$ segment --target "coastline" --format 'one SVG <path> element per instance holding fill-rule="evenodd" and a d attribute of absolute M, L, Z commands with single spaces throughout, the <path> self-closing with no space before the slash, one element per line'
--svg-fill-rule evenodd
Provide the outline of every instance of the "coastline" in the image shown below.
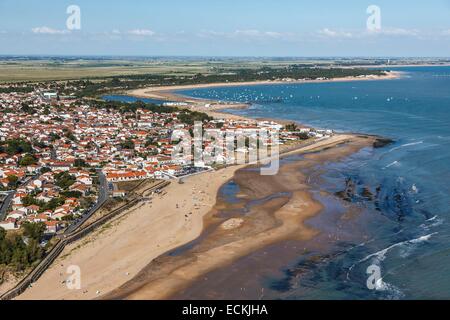
<path fill-rule="evenodd" d="M 309 177 L 304 171 L 321 163 L 339 160 L 373 143 L 374 139 L 351 136 L 339 136 L 334 139 L 302 150 L 293 151 L 283 156 L 306 153 L 303 160 L 290 162 L 282 166 L 276 176 L 262 176 L 250 167 L 241 168 L 234 173 L 233 181 L 240 186 L 238 196 L 242 203 L 230 203 L 219 198 L 212 210 L 205 216 L 206 226 L 210 226 L 200 241 L 174 255 L 162 255 L 147 266 L 133 279 L 119 288 L 104 296 L 100 299 L 128 299 L 132 300 L 147 299 L 153 300 L 174 298 L 210 272 L 221 268 L 225 269 L 244 256 L 268 246 L 287 240 L 309 241 L 318 235 L 319 231 L 307 226 L 304 222 L 320 213 L 323 208 L 321 203 L 313 199 L 308 183 Z M 244 214 L 235 213 L 246 207 L 249 211 Z M 259 203 L 252 206 L 253 201 Z"/>
<path fill-rule="evenodd" d="M 21 300 L 60 299 L 71 300 L 82 300 L 122 296 L 128 283 L 141 278 L 146 269 L 167 253 L 199 238 L 207 227 L 216 222 L 212 217 L 216 208 L 223 204 L 218 199 L 218 192 L 223 185 L 235 177 L 235 173 L 249 165 L 241 165 L 228 167 L 220 170 L 186 178 L 183 185 L 174 183 L 165 189 L 167 193 L 156 197 L 141 207 L 131 209 L 88 237 L 72 244 L 66 248 L 60 256 L 34 285 L 16 299 Z M 321 205 L 312 199 L 304 183 L 305 190 L 299 190 L 285 208 L 305 206 L 309 209 L 297 214 L 289 210 L 281 210 L 277 215 L 284 222 L 280 228 L 276 227 L 267 238 L 265 233 L 257 237 L 258 241 L 247 242 L 243 240 L 209 252 L 210 256 L 208 260 L 213 265 L 198 266 L 197 276 L 231 262 L 243 255 L 259 248 L 261 244 L 266 245 L 288 238 L 293 232 L 301 230 L 304 241 L 315 235 L 315 231 L 305 227 L 303 221 L 320 213 Z M 356 139 L 365 146 L 372 144 L 375 138 L 364 139 L 348 135 L 337 135 L 330 141 L 325 141 L 295 150 L 286 150 L 282 157 L 308 152 L 316 156 L 322 155 L 324 161 L 333 161 L 338 159 L 337 155 L 343 156 L 356 151 L 355 147 L 349 147 L 346 152 L 327 156 L 324 151 L 343 149 L 336 147 Z M 148 285 L 143 296 L 137 292 L 128 298 L 136 297 L 160 299 L 167 298 L 177 290 L 190 284 L 191 277 L 179 283 L 177 278 L 175 282 L 162 282 L 158 286 L 167 286 L 167 295 L 154 297 L 155 291 L 147 297 Z M 64 281 L 67 277 L 66 268 L 71 265 L 80 266 L 82 273 L 82 290 L 68 290 Z M 229 260 L 223 261 L 224 257 L 219 253 L 225 249 L 236 253 L 228 256 Z M 294 171 L 288 171 L 290 179 L 295 176 Z M 269 214 L 266 220 L 273 221 Z M 227 231 L 232 233 L 236 230 L 232 228 Z M 299 160 L 299 164 L 307 163 Z M 138 282 L 145 285 L 146 281 Z"/>
<path fill-rule="evenodd" d="M 141 278 L 144 274 L 168 252 L 189 243 L 201 236 L 203 231 L 213 222 L 212 213 L 217 206 L 223 205 L 217 198 L 219 189 L 248 165 L 240 165 L 188 178 L 183 185 L 173 184 L 168 188 L 166 196 L 158 196 L 144 206 L 133 209 L 113 221 L 109 227 L 98 230 L 90 236 L 68 247 L 57 260 L 31 288 L 17 299 L 91 299 L 100 298 L 159 299 L 168 298 L 180 288 L 186 288 L 192 280 L 214 269 L 230 263 L 236 259 L 261 247 L 287 238 L 297 231 L 301 231 L 304 240 L 316 236 L 316 231 L 305 227 L 304 221 L 320 213 L 322 205 L 312 199 L 305 180 L 303 186 L 304 190 L 295 191 L 295 196 L 281 207 L 279 203 L 275 203 L 273 208 L 264 208 L 267 212 L 272 210 L 272 214 L 282 225 L 272 226 L 272 232 L 254 238 L 237 240 L 227 245 L 205 251 L 195 263 L 173 273 L 173 278 L 155 281 Z M 337 135 L 329 140 L 320 142 L 307 147 L 290 150 L 282 156 L 323 150 L 320 154 L 343 144 L 347 145 L 346 152 L 327 157 L 325 161 L 334 161 L 357 150 L 352 143 L 362 143 L 360 147 L 372 145 L 374 137 L 361 138 L 356 135 Z M 215 102 L 213 106 L 208 108 L 204 106 L 205 100 L 187 99 L 182 96 L 177 96 L 185 102 L 192 103 L 192 110 L 205 112 L 214 117 L 245 120 L 255 120 L 220 112 L 225 108 L 243 108 L 245 104 L 224 104 Z M 80 266 L 83 274 L 82 290 L 68 290 L 65 285 L 66 269 L 70 265 Z M 170 100 L 177 95 L 161 87 L 151 91 L 150 95 L 164 93 L 165 100 Z M 292 208 L 301 206 L 309 207 L 299 215 L 293 212 Z M 230 230 L 223 227 L 222 231 L 235 232 L 232 221 L 223 221 L 231 226 Z M 370 79 L 335 79 L 328 81 L 361 81 Z M 273 82 L 265 83 L 258 82 L 251 85 L 278 84 Z M 233 86 L 250 85 L 245 83 L 227 84 Z M 220 87 L 224 84 L 215 84 L 209 86 Z M 137 278 L 139 290 L 135 289 Z M 237 222 L 238 230 L 241 226 L 241 222 Z M 178 87 L 169 87 L 174 91 Z M 289 176 L 296 176 L 291 171 Z M 208 262 L 205 266 L 202 261 Z"/>
<path fill-rule="evenodd" d="M 295 84 L 318 83 L 344 82 L 365 81 L 395 80 L 401 77 L 402 72 L 396 71 L 390 71 L 384 76 L 369 76 L 361 78 L 355 77 L 348 77 L 323 80 L 304 80 L 282 81 L 260 81 L 238 82 L 228 82 L 204 84 L 185 85 L 175 86 L 170 86 L 150 87 L 132 90 L 128 91 L 126 94 L 140 98 L 148 98 L 179 102 L 196 103 L 206 103 L 210 102 L 214 104 L 218 104 L 218 102 L 214 100 L 189 97 L 175 93 L 174 91 L 210 88 L 229 87 L 251 86 L 266 85 Z M 223 104 L 225 105 L 236 106 L 237 108 L 245 106 L 248 104 L 233 103 Z"/>
<path fill-rule="evenodd" d="M 78 300 L 93 299 L 116 288 L 132 278 L 149 263 L 154 259 L 163 254 L 193 240 L 199 236 L 203 229 L 203 217 L 215 203 L 215 197 L 219 189 L 233 174 L 240 167 L 230 167 L 217 171 L 193 176 L 186 179 L 184 184 L 173 183 L 165 189 L 166 194 L 157 195 L 143 206 L 132 209 L 116 218 L 108 225 L 97 230 L 89 236 L 68 246 L 53 264 L 33 286 L 17 298 L 18 300 L 61 299 Z M 81 268 L 82 276 L 82 290 L 68 290 L 63 282 L 67 277 L 66 268 L 71 265 L 76 265 Z M 193 212 L 186 219 L 185 212 Z"/>

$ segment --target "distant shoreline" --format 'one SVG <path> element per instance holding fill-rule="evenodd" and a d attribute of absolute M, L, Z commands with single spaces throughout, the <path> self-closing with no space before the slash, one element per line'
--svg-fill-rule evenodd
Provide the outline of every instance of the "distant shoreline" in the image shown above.
<path fill-rule="evenodd" d="M 388 64 L 373 66 L 375 65 L 363 65 L 357 67 L 366 68 L 393 68 L 412 67 L 450 67 L 450 63 L 445 63 L 447 64 L 417 64 L 393 65 L 386 65 Z"/>
<path fill-rule="evenodd" d="M 217 100 L 196 98 L 178 94 L 174 91 L 212 88 L 248 86 L 294 84 L 319 83 L 345 82 L 362 81 L 370 81 L 391 80 L 400 79 L 402 72 L 396 71 L 389 71 L 385 76 L 377 76 L 375 75 L 363 77 L 349 77 L 320 80 L 304 80 L 282 81 L 259 81 L 237 82 L 227 82 L 204 84 L 181 85 L 173 86 L 150 87 L 131 90 L 125 94 L 139 98 L 144 98 L 157 99 L 175 102 L 198 103 L 217 103 Z M 231 105 L 237 103 L 229 103 Z"/>

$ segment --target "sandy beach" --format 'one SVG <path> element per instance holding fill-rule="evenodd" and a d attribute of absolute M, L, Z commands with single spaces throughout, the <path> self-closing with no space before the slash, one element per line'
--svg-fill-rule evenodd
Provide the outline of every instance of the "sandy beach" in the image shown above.
<path fill-rule="evenodd" d="M 288 239 L 309 240 L 319 232 L 306 226 L 303 222 L 321 212 L 321 204 L 313 200 L 308 190 L 308 176 L 303 174 L 303 170 L 327 161 L 336 161 L 372 143 L 372 138 L 362 138 L 354 136 L 339 136 L 299 152 L 315 150 L 325 150 L 321 152 L 306 155 L 304 160 L 290 163 L 281 167 L 280 172 L 274 176 L 262 176 L 255 170 L 240 169 L 235 174 L 232 180 L 240 186 L 239 197 L 244 201 L 239 204 L 230 203 L 219 199 L 214 207 L 205 217 L 209 228 L 203 238 L 192 248 L 175 255 L 164 255 L 153 261 L 134 278 L 118 289 L 102 297 L 104 299 L 170 299 L 212 270 L 225 267 L 238 259 L 264 247 Z M 261 201 L 244 214 L 238 213 L 258 199 Z M 223 212 L 236 212 L 230 216 L 223 216 Z"/>
<path fill-rule="evenodd" d="M 155 261 L 158 257 L 199 237 L 206 227 L 217 222 L 212 217 L 221 204 L 217 197 L 218 191 L 223 184 L 232 179 L 237 170 L 243 169 L 245 165 L 229 167 L 216 171 L 193 176 L 185 179 L 184 184 L 173 183 L 165 189 L 164 195 L 159 195 L 138 208 L 133 208 L 87 237 L 68 246 L 59 257 L 37 282 L 17 299 L 91 299 L 117 296 L 119 291 L 115 290 L 131 281 Z M 258 228 L 252 228 L 252 241 L 236 238 L 233 242 L 205 251 L 199 261 L 209 262 L 204 265 L 198 263 L 186 266 L 188 275 L 182 282 L 179 277 L 172 278 L 148 285 L 143 292 L 126 298 L 166 298 L 179 287 L 187 286 L 191 281 L 203 273 L 227 263 L 261 246 L 283 239 L 293 232 L 301 230 L 302 237 L 308 238 L 314 236 L 314 231 L 304 227 L 302 222 L 320 211 L 320 205 L 312 200 L 306 188 L 298 191 L 287 203 L 275 201 L 264 208 L 261 212 L 277 211 L 276 226 L 273 230 L 256 235 Z M 302 152 L 314 151 L 338 145 L 353 140 L 354 136 L 338 135 L 331 138 L 303 148 L 285 153 L 284 156 Z M 68 276 L 67 269 L 71 265 L 80 266 L 82 290 L 69 290 L 64 282 Z M 233 233 L 235 229 L 222 227 L 220 231 Z M 155 287 L 164 287 L 164 297 Z M 250 189 L 259 185 L 256 180 Z M 287 178 L 291 179 L 294 175 L 290 173 Z M 369 144 L 370 140 L 365 140 L 363 144 Z M 306 208 L 300 211 L 292 208 Z M 286 179 L 281 176 L 275 179 Z M 170 266 L 176 267 L 177 263 Z"/>
<path fill-rule="evenodd" d="M 184 184 L 173 183 L 165 189 L 166 194 L 162 196 L 155 196 L 152 201 L 139 208 L 133 209 L 116 219 L 105 228 L 101 228 L 86 238 L 76 242 L 66 248 L 60 256 L 36 283 L 17 299 L 93 299 L 116 288 L 132 278 L 155 258 L 168 251 L 197 238 L 203 230 L 203 218 L 216 201 L 216 194 L 224 182 L 231 178 L 239 166 L 216 171 L 194 176 L 186 179 Z M 69 290 L 63 282 L 68 276 L 66 270 L 69 265 L 78 265 L 81 269 L 82 290 Z"/>
<path fill-rule="evenodd" d="M 246 192 L 242 197 L 259 198 L 274 191 L 287 189 L 292 195 L 283 199 L 275 199 L 262 205 L 249 220 L 231 216 L 229 222 L 215 216 L 224 204 L 218 197 L 218 190 L 230 179 L 241 181 L 245 165 L 235 166 L 186 178 L 183 184 L 173 183 L 165 189 L 164 195 L 159 195 L 137 208 L 133 208 L 87 237 L 66 247 L 62 254 L 33 286 L 17 299 L 85 299 L 108 298 L 141 299 L 162 299 L 171 297 L 181 288 L 185 288 L 203 274 L 230 263 L 252 251 L 295 235 L 304 239 L 312 238 L 317 231 L 304 227 L 304 221 L 320 212 L 322 206 L 311 198 L 305 178 L 301 173 L 301 167 L 311 165 L 315 161 L 299 161 L 296 168 L 282 168 L 277 176 L 263 178 L 259 175 L 247 180 L 254 183 L 243 185 Z M 289 147 L 284 155 L 322 150 L 322 160 L 334 161 L 363 147 L 373 144 L 373 138 L 363 138 L 352 135 L 336 135 L 331 138 L 298 148 Z M 201 241 L 200 247 L 177 257 L 174 262 L 169 258 L 167 262 L 164 254 L 196 239 L 211 226 L 215 228 L 210 236 Z M 229 104 L 215 103 L 212 108 L 205 107 L 204 101 L 179 98 L 191 104 L 195 110 L 206 112 L 215 117 L 242 118 L 219 112 L 224 108 L 229 108 Z M 187 87 L 159 87 L 132 91 L 134 95 L 173 100 L 174 94 L 170 90 L 186 89 Z M 82 290 L 69 290 L 65 284 L 68 266 L 80 266 Z M 363 79 L 334 79 L 333 81 L 354 81 Z M 391 73 L 387 77 L 391 79 L 397 78 L 398 74 Z M 342 151 L 336 153 L 329 152 L 330 148 Z M 211 84 L 206 87 L 221 86 L 225 84 Z M 243 105 L 233 104 L 233 107 L 247 107 Z M 344 144 L 347 148 L 333 148 Z M 228 86 L 246 85 L 242 83 L 233 84 Z M 247 84 L 265 84 L 260 82 Z M 192 88 L 204 86 L 188 86 Z"/>

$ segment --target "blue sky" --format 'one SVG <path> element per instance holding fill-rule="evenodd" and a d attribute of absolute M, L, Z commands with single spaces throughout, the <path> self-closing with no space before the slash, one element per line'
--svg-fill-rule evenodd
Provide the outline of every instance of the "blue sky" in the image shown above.
<path fill-rule="evenodd" d="M 229 0 L 225 1 L 211 0 L 127 0 L 74 0 L 70 1 L 60 0 L 0 0 L 0 54 L 83 55 L 138 55 L 249 56 L 431 56 L 450 57 L 450 0 L 409 1 L 399 0 L 341 0 L 316 0 L 312 1 L 292 0 Z M 378 5 L 381 10 L 381 29 L 375 32 L 368 31 L 366 25 L 368 17 L 366 10 L 369 5 Z M 81 11 L 81 30 L 67 30 L 66 23 L 68 16 L 66 10 L 69 5 L 78 5 Z"/>

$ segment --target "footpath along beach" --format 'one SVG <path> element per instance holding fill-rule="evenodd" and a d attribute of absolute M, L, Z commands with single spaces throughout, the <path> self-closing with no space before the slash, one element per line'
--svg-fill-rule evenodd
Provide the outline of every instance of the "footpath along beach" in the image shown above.
<path fill-rule="evenodd" d="M 156 195 L 152 200 L 112 221 L 108 228 L 99 229 L 88 237 L 69 246 L 35 284 L 17 299 L 106 299 L 113 298 L 136 299 L 158 299 L 169 298 L 190 285 L 204 274 L 231 263 L 237 259 L 263 247 L 290 238 L 306 240 L 316 236 L 318 231 L 305 226 L 304 221 L 322 212 L 322 205 L 313 199 L 309 191 L 308 178 L 303 171 L 321 163 L 337 161 L 363 148 L 373 146 L 377 137 L 337 134 L 331 138 L 285 150 L 282 157 L 302 153 L 307 154 L 302 161 L 282 166 L 277 176 L 260 176 L 258 171 L 246 170 L 247 165 L 238 165 L 186 178 L 184 184 L 172 183 L 162 195 Z M 252 208 L 251 213 L 243 217 L 221 217 L 219 213 L 233 206 L 218 196 L 220 188 L 231 179 L 241 187 L 240 197 L 246 202 L 264 198 L 274 194 L 283 194 Z M 220 109 L 229 108 L 231 104 L 215 104 L 213 108 L 205 108 L 203 100 L 182 98 L 193 105 L 196 110 L 206 112 L 215 117 L 241 119 L 245 118 L 221 113 Z M 68 290 L 65 281 L 67 277 L 66 269 L 72 264 L 81 267 L 82 290 Z M 174 101 L 174 94 L 160 88 L 156 89 L 144 89 L 140 92 L 132 91 L 135 95 L 155 98 L 164 90 L 164 96 L 157 97 Z M 166 255 L 171 251 L 194 241 L 192 245 L 175 255 Z M 241 104 L 233 107 L 246 107 Z M 386 77 L 394 78 L 392 74 Z M 170 89 L 177 90 L 178 86 Z"/>

